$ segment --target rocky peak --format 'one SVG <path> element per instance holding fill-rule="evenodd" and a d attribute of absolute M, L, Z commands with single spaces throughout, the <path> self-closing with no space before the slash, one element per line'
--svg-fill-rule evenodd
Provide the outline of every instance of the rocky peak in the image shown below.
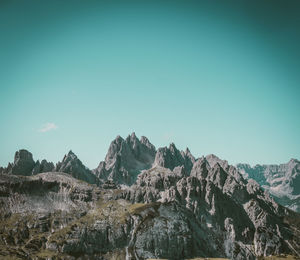
<path fill-rule="evenodd" d="M 20 160 L 33 161 L 33 158 L 32 153 L 31 153 L 28 151 L 24 149 L 22 149 L 20 150 L 15 153 L 14 162 L 16 163 Z"/>
<path fill-rule="evenodd" d="M 213 166 L 213 167 L 211 171 L 209 172 L 208 177 L 211 182 L 218 187 L 218 188 L 223 189 L 223 187 L 227 178 L 228 174 L 222 167 L 218 162 Z"/>
<path fill-rule="evenodd" d="M 206 156 L 206 160 L 207 160 L 212 168 L 213 168 L 216 163 L 218 163 L 225 169 L 227 169 L 229 166 L 228 161 L 220 159 L 219 157 L 213 154 L 210 154 Z"/>
<path fill-rule="evenodd" d="M 154 145 L 150 143 L 150 142 L 147 137 L 143 136 L 141 136 L 140 141 L 140 142 L 151 150 L 155 152 L 156 150 Z"/>
<path fill-rule="evenodd" d="M 208 162 L 205 157 L 201 157 L 203 158 L 199 158 L 193 165 L 193 167 L 191 171 L 191 176 L 194 176 L 198 178 L 199 179 L 205 179 L 207 177 L 208 173 L 211 169 L 211 168 Z"/>
<path fill-rule="evenodd" d="M 40 173 L 46 172 L 50 172 L 54 170 L 55 168 L 54 164 L 51 162 L 46 162 L 48 161 L 44 159 L 40 162 L 41 161 L 37 160 L 33 169 L 32 172 L 33 175 Z"/>
<path fill-rule="evenodd" d="M 24 149 L 21 149 L 15 153 L 14 159 L 14 163 L 13 163 L 11 168 L 8 173 L 10 174 L 19 175 L 23 175 L 27 176 L 32 174 L 32 171 L 34 167 L 35 163 L 33 159 L 32 153 Z"/>
<path fill-rule="evenodd" d="M 191 154 L 187 148 L 187 152 L 180 152 L 176 147 L 174 143 L 170 143 L 169 147 L 165 147 L 159 148 L 156 154 L 155 160 L 154 162 L 154 166 L 159 166 L 173 170 L 175 167 L 180 166 L 184 166 L 186 171 L 186 172 L 190 173 L 191 170 L 194 162 L 195 162 L 195 159 Z"/>
<path fill-rule="evenodd" d="M 73 176 L 73 177 L 93 184 L 98 182 L 98 181 L 95 175 L 85 166 L 83 164 L 75 154 L 70 150 L 64 157 L 62 161 L 57 163 L 54 171 L 67 173 Z"/>
<path fill-rule="evenodd" d="M 26 176 L 33 175 L 44 172 L 48 172 L 53 171 L 55 167 L 53 163 L 51 162 L 47 162 L 46 160 L 42 160 L 41 163 L 38 159 L 36 162 L 33 159 L 32 153 L 24 149 L 21 149 L 15 153 L 14 159 L 14 163 L 9 163 L 7 167 L 0 170 L 0 173 L 3 173 L 17 175 L 22 175 Z"/>
<path fill-rule="evenodd" d="M 105 181 L 109 179 L 114 181 L 117 184 L 132 184 L 135 180 L 138 173 L 142 170 L 150 168 L 154 161 L 156 150 L 146 137 L 142 137 L 139 141 L 134 132 L 125 139 L 117 135 L 116 139 L 111 142 L 109 149 L 104 162 L 100 162 L 99 166 L 94 170 L 97 176 L 103 181 Z"/>

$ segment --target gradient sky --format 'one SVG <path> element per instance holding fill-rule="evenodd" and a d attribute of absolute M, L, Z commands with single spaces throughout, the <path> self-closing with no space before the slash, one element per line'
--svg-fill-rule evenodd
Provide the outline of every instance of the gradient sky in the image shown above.
<path fill-rule="evenodd" d="M 14 1 L 2 0 L 0 6 L 0 166 L 6 166 L 9 161 L 13 161 L 14 151 L 24 148 L 32 152 L 35 159 L 46 159 L 56 162 L 71 148 L 88 167 L 95 168 L 104 158 L 110 143 L 117 135 L 126 136 L 135 130 L 138 137 L 145 134 L 157 148 L 174 142 L 179 149 L 184 149 L 187 145 L 196 157 L 213 153 L 233 164 L 238 162 L 259 163 L 283 163 L 292 158 L 300 158 L 300 1 L 292 1 L 186 1 Z"/>

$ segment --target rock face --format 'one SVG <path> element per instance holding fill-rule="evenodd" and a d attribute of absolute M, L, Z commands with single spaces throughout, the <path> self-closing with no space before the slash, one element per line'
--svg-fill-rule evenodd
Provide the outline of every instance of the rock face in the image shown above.
<path fill-rule="evenodd" d="M 161 203 L 160 210 L 164 212 L 164 216 L 167 224 L 157 227 L 161 236 L 170 233 L 163 241 L 172 241 L 172 233 L 177 233 L 168 225 L 171 218 L 175 218 L 182 230 L 177 232 L 185 234 L 185 238 L 179 242 L 180 237 L 175 238 L 174 250 L 178 258 L 168 253 L 167 244 L 156 245 L 156 241 L 151 242 L 153 251 L 147 253 L 149 257 L 180 259 L 196 256 L 225 257 L 233 259 L 254 259 L 258 256 L 288 252 L 292 253 L 295 245 L 300 250 L 296 235 L 289 241 L 292 228 L 287 231 L 284 216 L 299 216 L 279 205 L 262 190 L 256 182 L 252 180 L 247 183 L 238 173 L 232 174 L 225 171 L 218 162 L 211 168 L 206 159 L 202 158 L 195 163 L 190 177 L 177 167 L 172 171 L 166 168 L 158 167 L 145 171 L 139 175 L 136 184 L 125 190 L 117 196 L 133 203 Z M 144 239 L 152 241 L 154 231 L 146 230 L 138 243 L 142 244 Z"/>
<path fill-rule="evenodd" d="M 93 174 L 91 170 L 90 170 L 85 166 L 82 163 L 75 154 L 71 151 L 69 151 L 69 153 L 65 155 L 62 161 L 57 163 L 55 169 L 56 172 L 62 172 L 67 173 L 73 176 L 74 178 L 85 181 L 92 184 L 98 183 L 98 178 Z"/>
<path fill-rule="evenodd" d="M 51 162 L 47 162 L 47 160 L 42 160 L 40 163 L 38 159 L 36 162 L 35 162 L 31 153 L 25 149 L 21 149 L 15 153 L 14 161 L 13 163 L 9 163 L 7 167 L 5 168 L 0 167 L 0 174 L 7 174 L 20 175 L 27 176 L 34 175 L 39 173 L 53 171 L 55 167 L 53 163 Z"/>
<path fill-rule="evenodd" d="M 0 175 L 0 256 L 17 257 L 27 259 L 75 259 L 79 257 L 83 259 L 143 259 L 152 258 L 181 259 L 200 257 L 226 257 L 232 259 L 255 259 L 259 256 L 282 253 L 297 254 L 300 248 L 299 237 L 299 215 L 277 204 L 252 179 L 248 182 L 241 178 L 239 179 L 225 171 L 218 162 L 212 169 L 204 159 L 192 168 L 193 176 L 188 176 L 183 167 L 176 167 L 172 170 L 157 166 L 141 173 L 133 186 L 121 190 L 111 183 L 105 189 L 80 181 L 65 173 L 49 172 L 27 177 L 4 174 Z"/>
<path fill-rule="evenodd" d="M 214 155 L 203 157 L 195 160 L 188 150 L 179 153 L 174 144 L 156 151 L 147 138 L 143 137 L 139 140 L 133 134 L 124 140 L 119 136 L 111 143 L 107 156 L 95 171 L 101 180 L 99 184 L 96 176 L 84 166 L 74 153 L 70 151 L 55 167 L 55 172 L 47 172 L 29 176 L 23 176 L 4 173 L 0 174 L 0 258 L 29 259 L 127 259 L 189 259 L 199 257 L 218 257 L 241 260 L 248 259 L 261 259 L 265 256 L 283 254 L 300 255 L 300 215 L 295 212 L 280 205 L 253 179 L 245 180 L 237 169 Z M 48 162 L 34 163 L 37 172 L 53 167 Z M 290 163 L 291 176 L 295 176 L 299 168 Z"/>
<path fill-rule="evenodd" d="M 238 164 L 237 167 L 241 172 L 245 178 L 252 179 L 256 180 L 259 184 L 273 196 L 275 200 L 281 204 L 294 210 L 300 212 L 300 162 L 295 159 L 291 159 L 288 163 L 284 164 L 276 165 L 256 165 L 253 167 L 247 164 Z"/>
<path fill-rule="evenodd" d="M 134 132 L 124 140 L 122 137 L 118 136 L 116 138 L 111 144 L 105 159 L 105 161 L 100 162 L 99 166 L 93 171 L 103 182 L 109 179 L 113 181 L 117 184 L 124 184 L 131 185 L 135 181 L 136 177 L 141 170 L 147 169 L 151 166 L 154 161 L 156 150 L 146 137 L 141 137 L 140 141 L 136 136 Z"/>
<path fill-rule="evenodd" d="M 33 169 L 32 172 L 33 175 L 40 173 L 46 172 L 50 172 L 55 170 L 55 167 L 53 163 L 51 162 L 46 162 L 48 161 L 44 159 L 40 163 L 39 160 L 37 160 Z"/>
<path fill-rule="evenodd" d="M 170 143 L 169 147 L 158 148 L 155 158 L 154 165 L 163 167 L 168 168 L 171 170 L 178 166 L 184 166 L 186 171 L 189 173 L 191 170 L 195 161 L 195 159 L 191 153 L 190 152 L 188 148 L 187 148 L 185 152 L 180 152 L 176 147 L 174 143 Z"/>
<path fill-rule="evenodd" d="M 0 174 L 8 174 L 28 176 L 46 172 L 63 172 L 67 173 L 71 175 L 75 178 L 85 181 L 92 184 L 99 183 L 98 178 L 94 175 L 92 171 L 85 167 L 75 154 L 71 151 L 65 155 L 62 161 L 57 163 L 55 167 L 52 162 L 47 162 L 47 160 L 42 160 L 41 162 L 38 160 L 35 162 L 32 155 L 29 151 L 23 149 L 16 152 L 15 157 L 14 163 L 9 163 L 7 167 L 5 168 L 0 167 Z"/>
<path fill-rule="evenodd" d="M 35 165 L 32 154 L 28 151 L 24 149 L 20 150 L 15 153 L 14 161 L 11 165 L 11 163 L 8 164 L 7 168 L 2 168 L 2 173 L 5 173 L 17 175 L 23 175 L 25 176 L 32 175 L 32 171 Z"/>

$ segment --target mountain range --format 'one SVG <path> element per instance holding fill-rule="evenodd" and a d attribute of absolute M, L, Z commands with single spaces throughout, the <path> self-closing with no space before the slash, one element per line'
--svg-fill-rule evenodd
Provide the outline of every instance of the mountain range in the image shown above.
<path fill-rule="evenodd" d="M 55 165 L 45 160 L 35 162 L 31 153 L 26 150 L 17 151 L 13 162 L 4 168 L 0 168 L 0 254 L 5 260 L 12 256 L 18 259 L 144 259 L 152 258 L 187 259 L 198 257 L 221 257 L 233 259 L 253 259 L 270 255 L 287 254 L 300 256 L 300 235 L 299 195 L 300 162 L 292 158 L 287 164 L 275 165 L 257 165 L 253 167 L 246 164 L 231 165 L 213 154 L 197 158 L 192 155 L 188 148 L 184 151 L 179 151 L 173 142 L 169 146 L 156 149 L 145 136 L 138 139 L 134 132 L 125 139 L 118 136 L 111 143 L 104 161 L 100 162 L 97 169 L 89 170 L 72 151 L 68 152 L 61 161 Z"/>

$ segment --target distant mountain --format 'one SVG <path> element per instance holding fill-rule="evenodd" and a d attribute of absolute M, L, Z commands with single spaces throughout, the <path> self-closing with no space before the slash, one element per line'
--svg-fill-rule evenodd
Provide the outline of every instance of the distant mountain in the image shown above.
<path fill-rule="evenodd" d="M 28 176 L 48 171 L 52 171 L 54 168 L 54 164 L 45 160 L 35 162 L 33 159 L 32 153 L 24 149 L 21 149 L 15 153 L 14 159 L 14 163 L 9 163 L 7 167 L 5 168 L 0 167 L 0 173 L 4 173 L 18 175 Z"/>
<path fill-rule="evenodd" d="M 295 159 L 291 159 L 288 163 L 284 164 L 276 165 L 256 165 L 253 167 L 247 164 L 238 164 L 237 167 L 244 177 L 248 179 L 253 179 L 257 181 L 260 185 L 272 195 L 277 202 L 296 211 L 300 212 L 300 161 Z"/>
<path fill-rule="evenodd" d="M 47 162 L 47 160 L 42 160 L 41 162 L 38 160 L 35 162 L 32 155 L 28 150 L 23 149 L 16 152 L 15 155 L 14 162 L 8 164 L 7 168 L 0 168 L 0 173 L 5 174 L 19 175 L 28 176 L 35 175 L 40 173 L 49 172 L 62 172 L 67 173 L 73 176 L 74 178 L 82 180 L 92 184 L 96 184 L 100 182 L 97 177 L 85 166 L 82 163 L 75 154 L 71 151 L 65 155 L 62 161 L 57 163 L 55 167 L 52 162 Z"/>

